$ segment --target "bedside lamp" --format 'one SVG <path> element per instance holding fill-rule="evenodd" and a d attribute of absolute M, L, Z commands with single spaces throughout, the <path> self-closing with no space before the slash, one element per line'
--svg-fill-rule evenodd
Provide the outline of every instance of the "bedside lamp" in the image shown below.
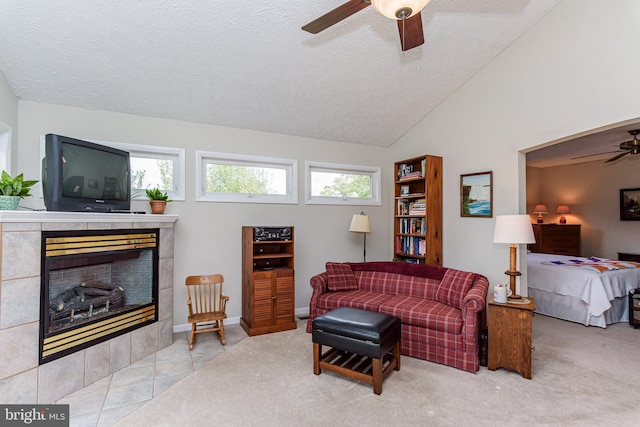
<path fill-rule="evenodd" d="M 535 243 L 535 239 L 529 215 L 500 215 L 496 217 L 493 243 L 506 243 L 510 244 L 510 265 L 509 270 L 505 271 L 506 275 L 510 276 L 510 284 L 511 294 L 510 299 L 520 299 L 521 297 L 516 294 L 516 276 L 521 276 L 520 272 L 516 270 L 517 265 L 516 260 L 517 259 L 516 244 L 522 244 Z"/>
<path fill-rule="evenodd" d="M 563 216 L 566 214 L 571 214 L 570 209 L 568 205 L 559 205 L 556 210 L 556 214 L 561 214 L 559 221 L 560 224 L 566 224 L 566 218 Z"/>
<path fill-rule="evenodd" d="M 533 211 L 534 214 L 538 214 L 537 223 L 541 224 L 542 222 L 543 224 L 543 219 L 542 215 L 548 213 L 546 206 L 542 204 L 537 204 L 539 205 L 535 205 L 535 207 Z"/>
<path fill-rule="evenodd" d="M 353 215 L 351 223 L 348 231 L 363 233 L 364 238 L 364 242 L 363 261 L 366 262 L 366 234 L 370 232 L 370 225 L 368 216 L 364 212 L 360 212 L 362 213 Z"/>

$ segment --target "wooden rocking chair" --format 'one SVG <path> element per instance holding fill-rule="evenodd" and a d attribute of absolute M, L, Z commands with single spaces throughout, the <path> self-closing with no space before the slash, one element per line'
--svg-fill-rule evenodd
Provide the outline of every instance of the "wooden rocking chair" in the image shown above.
<path fill-rule="evenodd" d="M 226 304 L 230 297 L 222 295 L 222 286 L 224 279 L 221 274 L 212 274 L 208 275 L 188 276 L 185 283 L 187 288 L 188 298 L 187 302 L 189 310 L 188 321 L 191 325 L 191 331 L 189 343 L 189 348 L 192 349 L 194 342 L 195 334 L 207 332 L 217 332 L 222 345 L 226 344 L 223 320 L 227 318 L 226 311 Z M 198 326 L 205 327 L 198 330 Z"/>

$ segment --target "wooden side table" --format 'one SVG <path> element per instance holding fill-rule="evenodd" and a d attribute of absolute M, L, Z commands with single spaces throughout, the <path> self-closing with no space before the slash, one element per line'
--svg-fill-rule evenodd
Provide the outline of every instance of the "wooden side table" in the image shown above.
<path fill-rule="evenodd" d="M 493 371 L 500 367 L 521 373 L 524 378 L 531 379 L 532 375 L 531 361 L 532 345 L 532 320 L 535 303 L 532 298 L 527 297 L 520 301 L 529 303 L 524 304 L 511 302 L 503 303 L 494 302 L 492 294 L 489 299 L 488 314 L 488 368 Z"/>

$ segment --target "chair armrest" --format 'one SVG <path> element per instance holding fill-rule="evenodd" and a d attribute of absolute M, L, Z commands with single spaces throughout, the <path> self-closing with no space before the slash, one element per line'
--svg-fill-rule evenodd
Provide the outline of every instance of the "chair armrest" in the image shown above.
<path fill-rule="evenodd" d="M 192 303 L 191 298 L 187 298 L 189 299 L 187 300 L 188 310 L 189 316 L 193 316 Z"/>
<path fill-rule="evenodd" d="M 463 332 L 464 342 L 468 351 L 478 345 L 479 325 L 478 317 L 480 313 L 484 311 L 486 307 L 486 302 L 489 285 L 487 278 L 481 275 L 476 275 L 471 288 L 467 294 L 463 299 L 462 315 L 463 321 Z"/>
<path fill-rule="evenodd" d="M 224 313 L 226 313 L 226 304 L 228 300 L 229 302 L 229 296 L 221 295 L 221 311 Z"/>
<path fill-rule="evenodd" d="M 326 272 L 324 272 L 314 276 L 310 279 L 310 284 L 313 290 L 309 305 L 309 318 L 307 322 L 307 332 L 311 332 L 312 328 L 312 322 L 314 318 L 318 316 L 317 309 L 317 302 L 319 297 L 324 293 L 328 292 L 328 277 Z"/>

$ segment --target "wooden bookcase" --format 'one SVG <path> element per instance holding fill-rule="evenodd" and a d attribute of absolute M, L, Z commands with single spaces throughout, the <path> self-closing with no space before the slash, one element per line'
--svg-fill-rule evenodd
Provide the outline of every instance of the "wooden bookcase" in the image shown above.
<path fill-rule="evenodd" d="M 396 173 L 394 187 L 395 194 L 394 231 L 394 256 L 395 260 L 425 264 L 442 265 L 442 157 L 428 155 L 399 161 L 394 164 Z"/>
<path fill-rule="evenodd" d="M 297 325 L 294 317 L 295 301 L 294 244 L 294 227 L 277 227 L 290 229 L 290 236 L 255 239 L 255 228 L 264 229 L 266 227 L 243 226 L 242 231 L 242 315 L 240 323 L 249 336 L 294 329 Z"/>

